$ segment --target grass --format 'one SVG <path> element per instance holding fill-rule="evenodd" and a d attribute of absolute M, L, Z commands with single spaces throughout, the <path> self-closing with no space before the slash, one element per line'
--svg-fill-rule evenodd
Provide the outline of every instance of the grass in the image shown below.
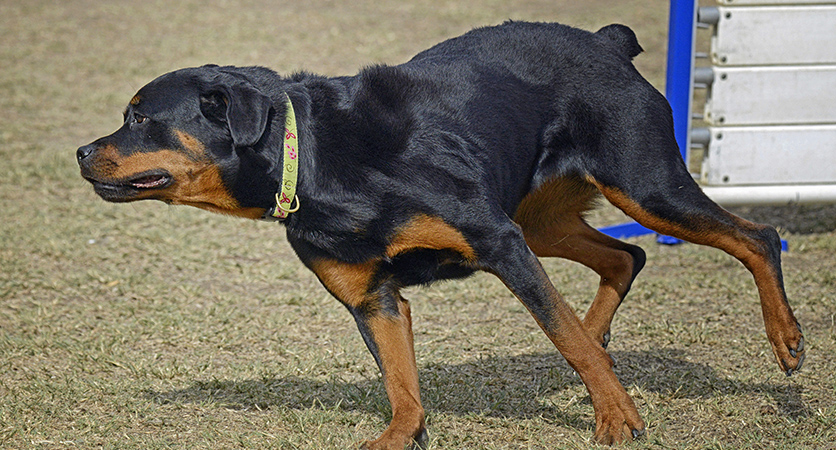
<path fill-rule="evenodd" d="M 114 205 L 101 202 L 76 172 L 74 148 L 117 128 L 125 103 L 141 85 L 167 70 L 204 63 L 261 64 L 286 72 L 302 69 L 338 76 L 375 62 L 398 63 L 436 42 L 474 27 L 510 18 L 560 21 L 591 29 L 616 21 L 633 26 L 647 52 L 636 61 L 640 71 L 661 88 L 666 30 L 666 1 L 476 1 L 461 3 L 433 0 L 405 3 L 390 0 L 343 2 L 314 0 L 289 7 L 262 1 L 109 2 L 31 0 L 0 5 L 0 207 L 0 448 L 211 449 L 244 448 L 341 449 L 382 432 L 390 413 L 379 375 L 348 314 L 295 259 L 278 225 L 243 221 L 155 203 Z M 807 336 L 808 359 L 804 371 L 788 379 L 776 369 L 765 337 L 753 283 L 743 268 L 723 253 L 694 246 L 659 247 L 649 237 L 633 239 L 648 251 L 649 262 L 615 320 L 611 348 L 620 378 L 637 403 L 651 433 L 628 448 L 835 448 L 836 434 L 836 304 L 836 226 L 831 209 L 785 209 L 745 211 L 781 227 L 792 248 L 784 257 L 786 289 Z M 595 422 L 586 390 L 517 301 L 492 276 L 484 275 L 411 291 L 419 368 L 433 448 L 472 449 L 588 448 Z M 594 274 L 564 261 L 544 261 L 553 281 L 579 311 L 585 310 L 597 284 Z M 621 219 L 606 211 L 593 218 L 598 224 Z"/>

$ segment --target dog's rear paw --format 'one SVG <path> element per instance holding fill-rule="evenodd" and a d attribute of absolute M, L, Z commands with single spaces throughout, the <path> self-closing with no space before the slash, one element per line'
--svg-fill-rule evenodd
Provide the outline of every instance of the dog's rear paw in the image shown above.
<path fill-rule="evenodd" d="M 770 333 L 770 340 L 774 354 L 781 369 L 788 377 L 801 369 L 806 356 L 804 339 L 801 327 L 796 323 L 797 333 L 793 332 L 789 333 L 778 333 L 778 337 L 773 339 Z"/>

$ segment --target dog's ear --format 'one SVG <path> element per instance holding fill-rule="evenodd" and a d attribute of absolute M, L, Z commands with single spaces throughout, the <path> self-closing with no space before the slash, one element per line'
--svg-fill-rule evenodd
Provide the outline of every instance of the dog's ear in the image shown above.
<path fill-rule="evenodd" d="M 236 147 L 249 147 L 254 145 L 260 140 L 266 129 L 271 105 L 269 97 L 247 82 L 237 79 L 228 83 L 219 83 L 206 90 L 200 96 L 200 106 L 202 114 L 209 119 L 226 124 Z"/>

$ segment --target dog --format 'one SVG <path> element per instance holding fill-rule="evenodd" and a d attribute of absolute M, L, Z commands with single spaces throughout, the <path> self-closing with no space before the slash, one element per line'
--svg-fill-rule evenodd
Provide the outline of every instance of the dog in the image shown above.
<path fill-rule="evenodd" d="M 592 32 L 552 23 L 508 22 L 498 26 L 479 28 L 425 50 L 404 64 L 367 66 L 355 76 L 330 78 L 302 72 L 284 78 L 268 68 L 207 66 L 183 69 L 160 76 L 139 90 L 125 110 L 124 123 L 117 131 L 76 150 L 81 174 L 105 201 L 120 202 L 153 199 L 251 219 L 277 220 L 286 226 L 287 239 L 299 258 L 350 312 L 381 372 L 392 409 L 391 423 L 378 439 L 362 443 L 366 449 L 401 449 L 410 444 L 423 448 L 428 442 L 413 346 L 410 306 L 400 289 L 485 271 L 496 275 L 521 301 L 587 387 L 596 415 L 595 441 L 608 445 L 641 437 L 646 429 L 635 405 L 614 374 L 606 348 L 613 316 L 645 262 L 643 249 L 602 234 L 584 221 L 584 214 L 601 196 L 644 225 L 661 233 L 723 250 L 741 261 L 753 276 L 759 293 L 767 335 L 780 369 L 789 375 L 801 368 L 805 355 L 803 334 L 786 299 L 781 268 L 781 245 L 776 229 L 733 216 L 706 197 L 688 172 L 675 142 L 670 108 L 664 97 L 639 74 L 631 62 L 642 50 L 632 30 L 617 23 Z M 541 267 L 538 257 L 561 257 L 581 263 L 600 275 L 600 286 L 583 321 L 565 303 Z"/>

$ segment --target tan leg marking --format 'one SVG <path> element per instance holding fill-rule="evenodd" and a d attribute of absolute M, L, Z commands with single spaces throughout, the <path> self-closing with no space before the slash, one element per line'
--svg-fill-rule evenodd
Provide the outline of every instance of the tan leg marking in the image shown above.
<path fill-rule="evenodd" d="M 398 294 L 399 316 L 378 315 L 369 319 L 368 326 L 377 344 L 385 388 L 392 408 L 392 420 L 383 434 L 376 440 L 364 443 L 364 448 L 373 450 L 382 449 L 402 449 L 425 430 L 424 411 L 421 402 L 417 367 L 414 351 L 411 314 L 409 303 Z"/>
<path fill-rule="evenodd" d="M 538 256 L 565 258 L 582 264 L 594 270 L 600 277 L 599 287 L 594 299 L 583 321 L 585 327 L 599 344 L 605 344 L 605 335 L 609 333 L 614 314 L 624 298 L 632 282 L 634 265 L 634 259 L 630 253 L 618 248 L 620 242 L 604 235 L 590 227 L 578 216 L 566 218 L 565 222 L 555 223 L 552 229 L 543 234 L 533 232 L 525 234 L 527 243 Z"/>
<path fill-rule="evenodd" d="M 634 259 L 625 249 L 626 244 L 602 234 L 587 224 L 582 217 L 583 212 L 590 208 L 599 192 L 595 186 L 578 178 L 565 178 L 552 181 L 525 197 L 514 219 L 522 227 L 527 244 L 538 257 L 559 257 L 578 262 L 594 270 L 601 278 L 599 288 L 584 321 L 584 326 L 599 344 L 604 344 L 604 337 L 609 331 L 613 317 L 632 281 Z"/>
<path fill-rule="evenodd" d="M 378 359 L 386 390 L 393 412 L 392 420 L 384 433 L 374 441 L 362 443 L 365 449 L 402 449 L 425 430 L 423 408 L 421 404 L 416 361 L 414 352 L 410 304 L 397 293 L 374 292 L 374 279 L 380 263 L 376 260 L 357 264 L 345 263 L 333 260 L 316 260 L 309 265 L 330 292 L 345 304 L 357 312 L 358 326 L 368 334 L 365 338 L 371 340 L 367 344 Z M 382 308 L 379 303 L 385 294 L 393 296 L 398 308 L 397 315 Z"/>
<path fill-rule="evenodd" d="M 316 260 L 311 263 L 311 270 L 315 273 L 326 288 L 337 298 L 348 306 L 354 308 L 362 306 L 368 299 L 372 281 L 378 266 L 378 261 L 374 260 L 364 263 L 353 264 L 341 262 L 336 260 Z"/>

